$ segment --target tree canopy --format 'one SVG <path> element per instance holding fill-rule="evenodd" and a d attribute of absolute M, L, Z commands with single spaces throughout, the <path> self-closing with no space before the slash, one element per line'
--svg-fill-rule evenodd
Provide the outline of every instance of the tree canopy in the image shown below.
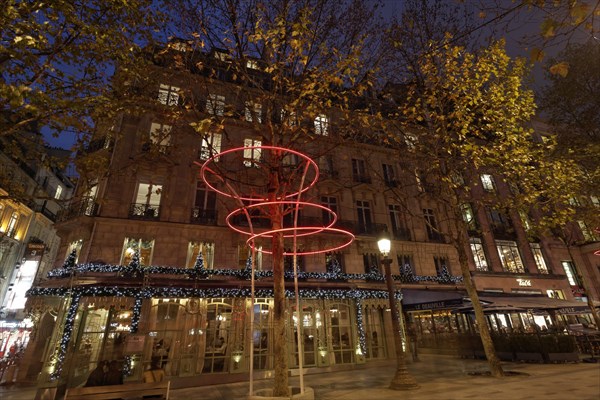
<path fill-rule="evenodd" d="M 107 114 L 118 105 L 111 96 L 110 78 L 117 64 L 124 70 L 138 65 L 137 50 L 149 42 L 153 27 L 156 22 L 151 0 L 135 0 L 129 1 L 115 0 L 65 1 L 61 0 L 41 1 L 12 1 L 4 2 L 0 17 L 0 135 L 18 137 L 20 132 L 27 130 L 38 131 L 43 128 L 48 130 L 56 137 L 67 134 L 84 135 L 93 129 L 92 115 Z"/>

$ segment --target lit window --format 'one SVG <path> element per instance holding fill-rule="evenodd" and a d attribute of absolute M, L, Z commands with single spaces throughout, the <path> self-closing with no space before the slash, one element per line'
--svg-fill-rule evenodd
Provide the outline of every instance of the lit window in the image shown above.
<path fill-rule="evenodd" d="M 96 198 L 98 185 L 97 187 L 97 181 L 91 182 L 89 187 L 82 198 L 82 210 L 85 215 L 92 216 L 95 214 L 96 208 Z"/>
<path fill-rule="evenodd" d="M 207 113 L 218 116 L 223 116 L 225 108 L 225 97 L 221 95 L 213 94 L 209 94 L 206 104 L 206 109 Z"/>
<path fill-rule="evenodd" d="M 241 269 L 245 269 L 249 261 L 251 261 L 252 251 L 246 244 L 239 244 L 238 247 L 238 267 Z M 263 259 L 262 246 L 257 246 L 255 252 L 256 258 L 254 267 L 257 272 L 263 270 Z"/>
<path fill-rule="evenodd" d="M 146 240 L 139 238 L 125 238 L 124 243 L 120 265 L 126 265 L 130 263 L 136 251 L 139 253 L 140 265 L 150 265 L 152 257 L 154 242 L 154 240 Z"/>
<path fill-rule="evenodd" d="M 470 238 L 470 245 L 474 260 L 475 266 L 478 271 L 488 271 L 489 269 L 484 249 L 482 245 L 481 239 L 477 238 Z"/>
<path fill-rule="evenodd" d="M 246 121 L 251 122 L 255 122 L 262 123 L 262 105 L 258 103 L 250 102 L 245 102 L 245 117 Z"/>
<path fill-rule="evenodd" d="M 328 136 L 329 132 L 329 120 L 327 116 L 323 114 L 320 114 L 315 118 L 314 123 L 315 132 L 317 135 Z"/>
<path fill-rule="evenodd" d="M 463 220 L 466 224 L 468 229 L 470 230 L 474 230 L 476 229 L 476 225 L 474 215 L 471 204 L 467 203 L 463 203 L 460 208 L 462 213 Z"/>
<path fill-rule="evenodd" d="M 171 137 L 171 126 L 164 124 L 156 123 L 152 122 L 150 129 L 150 142 L 154 145 L 159 146 L 162 150 L 170 145 Z"/>
<path fill-rule="evenodd" d="M 247 167 L 253 167 L 251 166 L 257 167 L 259 162 L 261 158 L 261 140 L 247 139 L 244 140 L 244 159 L 243 164 Z"/>
<path fill-rule="evenodd" d="M 417 141 L 418 141 L 417 136 L 411 133 L 406 133 L 404 136 L 405 143 L 407 146 L 409 150 L 411 150 L 415 149 Z"/>
<path fill-rule="evenodd" d="M 208 133 L 202 138 L 200 152 L 200 159 L 206 160 L 215 154 L 220 153 L 221 149 L 221 140 L 222 138 L 221 133 Z M 218 158 L 214 160 L 218 162 Z"/>
<path fill-rule="evenodd" d="M 17 230 L 19 219 L 19 214 L 15 212 L 11 215 L 7 228 L 7 235 L 10 237 L 15 237 Z"/>
<path fill-rule="evenodd" d="M 58 185 L 55 192 L 54 198 L 58 200 L 62 197 L 61 196 L 63 189 L 61 185 Z"/>
<path fill-rule="evenodd" d="M 596 238 L 593 232 L 589 227 L 584 221 L 578 220 L 577 223 L 582 233 L 583 237 L 586 242 L 592 242 L 596 240 Z"/>
<path fill-rule="evenodd" d="M 448 258 L 444 256 L 434 256 L 434 263 L 436 270 L 436 275 L 442 277 L 444 277 L 450 275 L 450 272 Z"/>
<path fill-rule="evenodd" d="M 538 243 L 530 243 L 530 245 L 536 264 L 539 273 L 544 274 L 548 274 L 549 272 L 542 253 L 540 244 Z"/>
<path fill-rule="evenodd" d="M 571 286 L 580 286 L 575 265 L 570 261 L 562 261 L 561 263 L 565 272 L 565 274 Z"/>
<path fill-rule="evenodd" d="M 525 230 L 529 230 L 531 229 L 531 225 L 528 214 L 524 211 L 523 210 L 519 210 L 518 212 L 522 223 Z"/>
<path fill-rule="evenodd" d="M 480 178 L 481 178 L 482 185 L 484 190 L 489 192 L 493 192 L 496 190 L 494 180 L 492 175 L 488 174 L 482 174 Z"/>
<path fill-rule="evenodd" d="M 165 105 L 172 106 L 177 105 L 179 100 L 179 94 L 180 88 L 164 84 L 160 84 L 158 95 L 159 102 Z"/>
<path fill-rule="evenodd" d="M 76 255 L 75 262 L 76 264 L 79 260 L 79 256 L 83 245 L 83 239 L 78 239 L 80 240 L 72 241 L 67 248 L 67 253 L 66 251 L 65 260 L 74 250 Z"/>
<path fill-rule="evenodd" d="M 186 265 L 187 268 L 193 268 L 197 260 L 199 254 L 202 253 L 203 264 L 205 269 L 213 269 L 214 257 L 214 251 L 215 245 L 211 242 L 189 242 L 188 247 L 188 251 Z"/>
<path fill-rule="evenodd" d="M 515 273 L 523 273 L 525 272 L 524 268 L 517 244 L 516 242 L 510 241 L 503 241 L 497 240 L 496 243 L 497 248 L 503 267 L 506 272 Z"/>
<path fill-rule="evenodd" d="M 156 185 L 156 184 L 140 182 L 138 185 L 135 202 L 132 206 L 131 215 L 135 216 L 158 217 L 162 191 L 162 185 Z"/>
<path fill-rule="evenodd" d="M 255 60 L 247 60 L 246 63 L 246 67 L 250 69 L 259 69 L 258 64 L 259 63 Z"/>
<path fill-rule="evenodd" d="M 547 292 L 548 297 L 558 299 L 564 300 L 566 299 L 563 291 L 562 290 L 558 290 L 548 289 Z"/>

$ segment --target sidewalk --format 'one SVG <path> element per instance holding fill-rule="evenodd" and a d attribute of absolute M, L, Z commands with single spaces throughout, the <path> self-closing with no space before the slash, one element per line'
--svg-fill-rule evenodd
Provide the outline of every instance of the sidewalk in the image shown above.
<path fill-rule="evenodd" d="M 394 373 L 395 362 L 391 362 L 383 366 L 348 371 L 306 375 L 304 379 L 306 386 L 313 387 L 317 400 L 365 400 L 369 399 L 384 400 L 388 399 L 419 400 L 439 399 L 444 400 L 462 399 L 511 400 L 525 399 L 562 400 L 569 398 L 580 400 L 598 400 L 600 396 L 600 363 L 552 364 L 503 363 L 504 370 L 517 372 L 521 374 L 498 379 L 480 375 L 470 375 L 470 373 L 479 373 L 487 370 L 487 362 L 479 360 L 461 359 L 454 356 L 423 354 L 420 362 L 407 364 L 409 371 L 421 385 L 420 389 L 402 392 L 386 389 Z M 218 385 L 171 390 L 170 399 L 175 400 L 201 399 L 206 400 L 229 400 L 244 399 L 248 392 L 248 382 Z M 5 400 L 33 400 L 36 392 L 34 388 L 5 387 L 0 387 L 0 399 Z M 254 381 L 254 389 L 270 387 L 270 381 Z M 291 385 L 298 385 L 298 376 L 290 379 Z"/>

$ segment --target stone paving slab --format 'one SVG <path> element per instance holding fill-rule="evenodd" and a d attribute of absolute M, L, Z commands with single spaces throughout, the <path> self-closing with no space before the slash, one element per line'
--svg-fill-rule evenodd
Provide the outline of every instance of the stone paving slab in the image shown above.
<path fill-rule="evenodd" d="M 503 363 L 504 370 L 518 372 L 519 374 L 498 379 L 482 375 L 481 372 L 487 371 L 487 362 L 479 360 L 463 359 L 452 356 L 424 354 L 419 362 L 408 364 L 408 370 L 421 386 L 420 389 L 399 392 L 387 388 L 394 372 L 395 363 L 391 362 L 378 366 L 341 372 L 305 375 L 305 385 L 314 388 L 316 400 L 399 400 L 428 400 L 432 399 L 447 400 L 479 399 L 492 400 L 518 400 L 522 399 L 559 400 L 571 399 L 584 400 L 600 400 L 600 363 L 540 364 L 516 363 Z M 225 384 L 172 390 L 170 396 L 171 400 L 242 400 L 248 395 L 248 382 Z M 0 392 L 0 400 L 34 400 L 36 388 L 25 388 L 2 386 Z M 270 386 L 270 381 L 254 381 L 254 388 L 258 389 Z M 298 385 L 298 376 L 290 379 L 291 384 Z"/>

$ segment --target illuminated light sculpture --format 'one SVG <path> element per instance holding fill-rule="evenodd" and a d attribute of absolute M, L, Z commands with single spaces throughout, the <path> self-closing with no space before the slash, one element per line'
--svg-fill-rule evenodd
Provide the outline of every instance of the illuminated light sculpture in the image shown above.
<path fill-rule="evenodd" d="M 331 252 L 350 245 L 355 238 L 351 232 L 333 227 L 337 220 L 337 214 L 332 210 L 319 204 L 302 201 L 301 196 L 316 185 L 319 177 L 319 166 L 308 156 L 297 151 L 277 146 L 245 146 L 227 150 L 213 155 L 201 165 L 200 176 L 207 187 L 224 196 L 235 199 L 239 206 L 226 217 L 226 223 L 232 230 L 249 237 L 246 242 L 252 251 L 252 261 L 256 252 L 274 254 L 275 240 L 281 239 L 285 248 L 291 247 L 292 251 L 280 249 L 277 256 L 293 256 L 294 282 L 296 298 L 296 309 L 300 310 L 300 295 L 296 257 Z M 320 226 L 298 226 L 298 215 L 301 208 L 317 208 L 329 214 L 328 221 Z M 274 209 L 280 220 L 276 229 L 263 228 L 256 232 L 253 219 L 269 216 Z M 301 329 L 297 329 L 298 357 L 301 394 L 304 392 L 303 371 L 303 353 L 301 335 Z M 223 157 L 238 156 L 244 169 L 240 171 L 234 171 L 221 167 Z M 314 236 L 323 234 L 330 238 L 341 235 L 346 238 L 337 244 L 322 246 L 323 240 L 316 240 Z M 249 229 L 243 229 L 235 225 L 232 220 L 237 216 L 245 216 Z M 290 213 L 293 217 L 293 227 L 283 227 L 283 216 Z M 251 266 L 251 301 L 254 306 L 254 262 Z M 253 363 L 250 367 L 249 395 L 253 390 Z M 274 245 L 272 249 L 257 244 L 257 241 L 270 241 Z M 254 326 L 254 313 L 250 314 L 250 325 Z M 212 183 L 219 182 L 224 186 L 224 191 Z M 313 175 L 308 184 L 304 184 L 309 173 Z M 238 190 L 251 191 L 251 194 L 240 194 Z M 253 346 L 250 346 L 250 359 L 253 360 Z M 247 174 L 247 179 L 241 179 L 240 174 Z M 293 242 L 286 247 L 285 240 Z M 228 167 L 236 164 L 227 162 Z M 238 185 L 237 191 L 233 183 Z"/>
<path fill-rule="evenodd" d="M 224 196 L 250 202 L 266 201 L 271 200 L 267 197 L 255 196 L 242 196 L 238 195 L 234 188 L 227 182 L 228 178 L 219 172 L 218 161 L 224 156 L 250 150 L 259 150 L 262 155 L 264 150 L 286 153 L 297 156 L 306 162 L 304 176 L 311 166 L 314 170 L 314 176 L 311 182 L 306 186 L 302 185 L 297 192 L 293 192 L 285 195 L 284 198 L 288 199 L 293 198 L 299 198 L 299 196 L 312 188 L 318 180 L 319 176 L 319 169 L 317 164 L 310 158 L 304 154 L 294 150 L 275 146 L 249 146 L 247 147 L 240 147 L 227 150 L 216 154 L 209 158 L 203 163 L 196 162 L 197 165 L 201 165 L 200 175 L 205 184 L 212 190 Z M 218 188 L 211 182 L 211 177 L 225 184 L 231 192 L 227 192 Z M 253 160 L 252 162 L 258 164 L 260 161 Z M 250 169 L 253 167 L 245 167 Z M 230 178 L 229 180 L 235 181 Z"/>

